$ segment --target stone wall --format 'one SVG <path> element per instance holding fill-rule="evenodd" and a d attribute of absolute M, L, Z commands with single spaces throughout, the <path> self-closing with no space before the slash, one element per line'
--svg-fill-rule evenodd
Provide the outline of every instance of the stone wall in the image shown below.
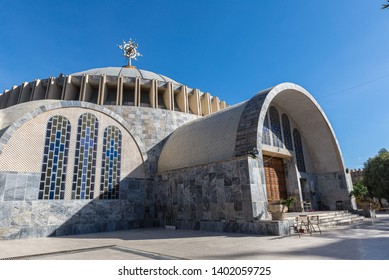
<path fill-rule="evenodd" d="M 38 200 L 40 173 L 20 173 L 0 172 L 0 239 L 8 239 L 64 235 L 129 229 L 144 226 L 144 213 L 149 210 L 147 205 L 151 205 L 152 182 L 145 180 L 126 178 L 120 183 L 120 198 L 116 200 L 105 200 L 101 199 L 87 200 Z"/>
<path fill-rule="evenodd" d="M 109 109 L 119 115 L 129 123 L 135 134 L 139 137 L 147 152 L 147 161 L 146 165 L 149 168 L 148 173 L 150 177 L 156 174 L 158 161 L 163 145 L 167 137 L 178 127 L 190 121 L 200 118 L 200 116 L 178 112 L 166 110 L 141 107 L 125 106 L 105 106 Z"/>
<path fill-rule="evenodd" d="M 332 173 L 316 174 L 308 174 L 308 181 L 310 188 L 314 187 L 316 194 L 313 200 L 317 202 L 319 210 L 337 210 L 342 209 L 349 210 L 353 209 L 352 202 L 349 197 L 349 193 L 351 190 L 348 185 L 346 179 L 344 172 L 330 172 Z"/>
<path fill-rule="evenodd" d="M 166 219 L 174 218 L 175 220 L 182 221 L 253 221 L 253 208 L 251 198 L 251 193 L 247 159 L 243 158 L 238 158 L 231 160 L 172 171 L 161 174 L 158 179 L 159 183 L 155 191 L 156 218 L 162 222 Z"/>
<path fill-rule="evenodd" d="M 159 177 L 155 192 L 156 219 L 162 226 L 172 222 L 177 228 L 182 229 L 259 234 L 286 236 L 289 230 L 287 221 L 271 221 L 268 214 L 264 175 L 260 168 L 258 159 L 243 156 L 225 161 L 176 170 L 162 173 Z"/>
<path fill-rule="evenodd" d="M 42 144 L 37 145 L 35 156 L 38 159 L 33 162 L 36 166 L 34 170 L 24 170 L 23 160 L 19 161 L 20 170 L 11 167 L 0 171 L 0 239 L 7 239 L 61 235 L 107 231 L 135 228 L 154 224 L 155 211 L 153 191 L 155 187 L 154 178 L 157 168 L 158 157 L 165 138 L 180 125 L 200 117 L 194 115 L 171 111 L 148 108 L 124 106 L 109 106 L 109 108 L 87 103 L 73 101 L 69 102 L 62 101 L 58 103 L 40 106 L 36 111 L 28 113 L 6 132 L 1 139 L 0 157 L 6 155 L 5 150 L 11 148 L 12 137 L 27 123 L 39 126 L 42 143 L 47 122 L 33 122 L 47 114 L 55 114 L 59 112 L 69 116 L 74 111 L 77 115 L 87 111 L 92 111 L 102 119 L 104 115 L 114 119 L 126 128 L 135 141 L 141 152 L 146 169 L 146 173 L 132 172 L 120 182 L 120 189 L 119 200 L 105 200 L 96 198 L 92 200 L 73 200 L 68 197 L 63 200 L 38 200 L 38 195 L 41 177 L 40 173 L 42 154 Z M 68 169 L 67 179 L 71 181 L 73 177 L 73 168 Z M 24 147 L 29 145 L 27 137 L 20 138 L 14 140 L 25 141 Z M 124 154 L 123 161 L 131 161 L 131 157 Z M 27 131 L 33 135 L 35 135 L 35 131 Z M 20 150 L 19 146 L 15 145 L 15 149 Z M 71 182 L 67 185 L 71 187 Z M 73 162 L 72 158 L 69 163 Z"/>

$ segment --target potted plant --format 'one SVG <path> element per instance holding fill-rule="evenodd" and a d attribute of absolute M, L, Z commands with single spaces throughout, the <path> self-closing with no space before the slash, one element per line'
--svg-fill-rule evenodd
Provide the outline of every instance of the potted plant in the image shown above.
<path fill-rule="evenodd" d="M 271 214 L 272 216 L 272 220 L 283 220 L 285 215 L 283 214 L 285 213 L 293 206 L 296 201 L 295 197 L 291 196 L 286 199 L 282 199 L 278 201 L 274 201 L 268 204 L 268 210 Z"/>
<path fill-rule="evenodd" d="M 281 200 L 281 204 L 284 206 L 285 212 L 286 212 L 293 207 L 296 201 L 296 198 L 292 196 L 291 196 L 284 200 Z"/>

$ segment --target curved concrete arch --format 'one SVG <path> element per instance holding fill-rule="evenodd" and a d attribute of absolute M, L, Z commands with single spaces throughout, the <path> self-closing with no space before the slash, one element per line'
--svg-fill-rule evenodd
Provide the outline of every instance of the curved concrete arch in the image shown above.
<path fill-rule="evenodd" d="M 244 154 L 256 147 L 261 151 L 262 145 L 262 133 L 264 120 L 267 112 L 271 104 L 275 104 L 287 112 L 290 117 L 296 122 L 301 133 L 305 139 L 313 158 L 314 165 L 314 172 L 322 173 L 344 170 L 344 165 L 339 145 L 332 127 L 326 115 L 317 102 L 309 92 L 297 84 L 291 83 L 283 83 L 271 88 L 260 92 L 247 103 L 245 110 L 242 115 L 237 135 L 237 140 L 235 154 L 237 156 Z M 249 127 L 244 127 L 242 123 L 252 123 Z"/>
<path fill-rule="evenodd" d="M 282 83 L 273 88 L 267 95 L 259 117 L 262 120 L 265 116 L 270 104 L 274 103 L 288 112 L 289 116 L 297 123 L 302 137 L 306 139 L 306 144 L 309 148 L 311 156 L 313 157 L 314 171 L 318 173 L 342 171 L 345 169 L 341 152 L 335 133 L 326 115 L 320 106 L 310 93 L 300 86 L 292 83 Z M 260 122 L 258 128 L 259 135 L 262 135 L 263 122 Z M 258 148 L 262 146 L 262 142 L 258 136 L 257 143 Z"/>
<path fill-rule="evenodd" d="M 17 130 L 27 122 L 40 114 L 45 112 L 62 108 L 76 107 L 88 109 L 100 112 L 107 115 L 121 124 L 127 131 L 131 136 L 136 144 L 141 154 L 143 162 L 146 168 L 146 175 L 149 176 L 148 156 L 146 149 L 144 145 L 137 134 L 128 122 L 119 115 L 110 110 L 105 107 L 98 105 L 90 103 L 77 101 L 61 101 L 48 104 L 44 101 L 39 107 L 35 106 L 40 104 L 36 103 L 34 107 L 30 107 L 32 110 L 22 116 L 18 116 L 18 119 L 13 122 L 13 124 L 6 128 L 5 132 L 1 135 L 0 142 L 0 155 L 2 154 L 3 148 L 11 138 L 14 132 Z"/>

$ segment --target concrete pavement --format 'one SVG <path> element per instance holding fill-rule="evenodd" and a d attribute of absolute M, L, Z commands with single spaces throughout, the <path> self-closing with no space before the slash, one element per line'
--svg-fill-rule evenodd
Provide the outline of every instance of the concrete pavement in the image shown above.
<path fill-rule="evenodd" d="M 379 214 L 376 219 L 369 219 L 357 225 L 327 228 L 323 228 L 322 234 L 304 235 L 300 238 L 296 233 L 289 237 L 265 236 L 214 232 L 179 230 L 170 230 L 158 228 L 153 228 L 58 237 L 11 240 L 0 241 L 0 259 L 81 260 L 135 260 L 154 259 L 158 260 L 171 259 L 194 259 L 203 260 L 217 259 L 221 260 L 240 259 L 293 260 L 324 260 L 329 259 L 358 260 L 389 260 L 389 214 Z"/>

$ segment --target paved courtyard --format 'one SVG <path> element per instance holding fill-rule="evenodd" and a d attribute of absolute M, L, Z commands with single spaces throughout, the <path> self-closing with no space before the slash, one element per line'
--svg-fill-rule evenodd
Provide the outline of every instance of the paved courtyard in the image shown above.
<path fill-rule="evenodd" d="M 158 260 L 187 259 L 208 260 L 212 259 L 229 260 L 234 259 L 239 260 L 250 259 L 283 260 L 287 259 L 302 260 L 324 260 L 328 259 L 337 260 L 389 260 L 389 214 L 379 214 L 376 219 L 369 219 L 356 225 L 345 226 L 333 228 L 325 228 L 321 234 L 304 235 L 300 238 L 296 233 L 289 237 L 267 236 L 181 230 L 171 230 L 156 228 L 92 234 L 74 235 L 73 236 L 0 241 L 0 259 L 91 260 L 138 260 L 151 259 Z"/>

